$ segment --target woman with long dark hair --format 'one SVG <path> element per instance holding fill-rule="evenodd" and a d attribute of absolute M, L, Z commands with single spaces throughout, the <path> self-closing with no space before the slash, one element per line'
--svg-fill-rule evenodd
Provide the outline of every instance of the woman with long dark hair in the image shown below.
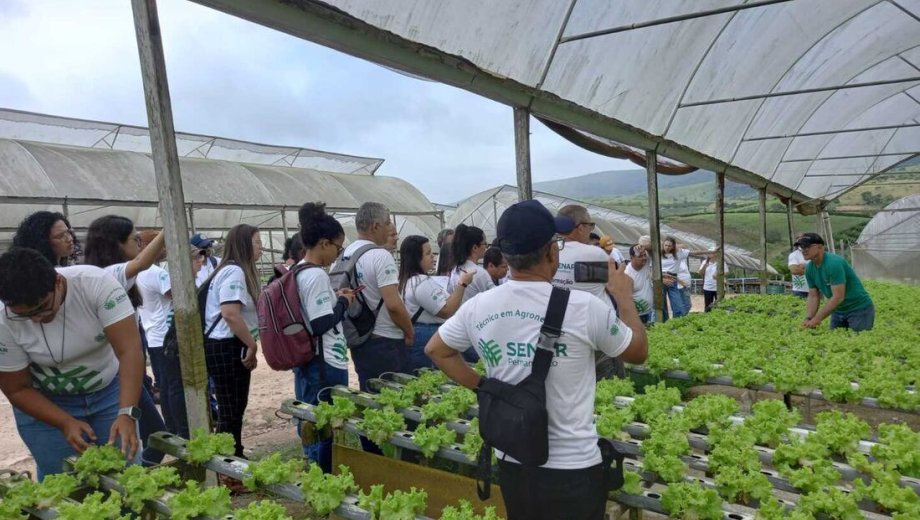
<path fill-rule="evenodd" d="M 463 302 L 467 301 L 478 293 L 487 291 L 495 286 L 488 272 L 478 264 L 488 247 L 483 230 L 477 227 L 461 224 L 456 227 L 451 244 L 453 267 L 450 272 L 447 287 L 448 292 L 452 293 L 460 283 L 460 276 L 464 273 L 474 273 L 473 279 L 466 288 L 463 297 Z"/>
<path fill-rule="evenodd" d="M 427 274 L 434 268 L 434 259 L 429 239 L 423 236 L 413 235 L 403 239 L 400 249 L 399 291 L 414 324 L 415 331 L 414 344 L 407 350 L 404 370 L 412 372 L 424 367 L 433 368 L 433 364 L 424 352 L 424 347 L 442 323 L 459 309 L 467 289 L 474 277 L 475 272 L 466 272 L 459 275 L 457 285 L 453 293 L 449 295 Z"/>
<path fill-rule="evenodd" d="M 140 238 L 131 220 L 122 216 L 108 215 L 96 219 L 89 226 L 86 238 L 84 263 L 102 268 L 126 290 L 135 311 L 143 303 L 136 282 L 137 275 L 150 267 L 165 248 L 163 232 L 158 233 L 148 246 L 141 251 Z M 142 388 L 139 404 L 142 415 L 138 422 L 141 438 L 145 448 L 141 456 L 145 465 L 160 463 L 165 456 L 162 452 L 149 448 L 148 439 L 150 435 L 166 428 L 163 418 L 157 409 L 152 396 L 152 389 L 146 385 Z M 159 373 L 162 365 L 162 355 L 155 349 L 150 349 L 150 357 L 155 373 Z"/>
<path fill-rule="evenodd" d="M 261 255 L 262 245 L 258 228 L 245 224 L 239 224 L 230 229 L 224 243 L 224 254 L 220 263 L 201 286 L 209 286 L 205 311 L 205 332 L 204 343 L 207 368 L 212 381 L 218 406 L 216 431 L 233 434 L 235 441 L 235 455 L 243 458 L 242 432 L 243 416 L 247 407 L 252 370 L 257 366 L 257 344 L 258 324 L 256 304 L 261 288 L 255 263 Z"/>
<path fill-rule="evenodd" d="M 29 215 L 21 222 L 13 239 L 13 246 L 30 248 L 39 252 L 55 266 L 65 266 L 70 264 L 70 260 L 77 248 L 77 243 L 69 221 L 59 212 L 39 211 Z"/>
<path fill-rule="evenodd" d="M 341 224 L 332 216 L 326 213 L 324 203 L 306 203 L 299 209 L 300 239 L 304 252 L 302 263 L 290 269 L 297 269 L 296 278 L 303 316 L 309 323 L 312 337 L 316 339 L 317 356 L 307 364 L 293 369 L 295 377 L 295 392 L 297 399 L 313 404 L 319 404 L 321 389 L 337 385 L 348 386 L 347 355 L 347 346 L 341 323 L 354 297 L 352 289 L 334 290 L 328 274 L 323 270 L 334 262 L 342 250 L 345 237 Z M 324 472 L 332 472 L 331 438 L 304 447 L 304 455 L 320 465 Z M 321 398 L 328 401 L 331 397 L 328 393 Z"/>
<path fill-rule="evenodd" d="M 660 253 L 665 297 L 670 301 L 672 316 L 676 318 L 682 317 L 689 313 L 682 291 L 682 282 L 678 277 L 681 270 L 681 263 L 686 262 L 691 252 L 673 238 L 669 236 L 662 241 Z M 665 308 L 665 315 L 663 321 L 667 321 L 667 310 Z"/>

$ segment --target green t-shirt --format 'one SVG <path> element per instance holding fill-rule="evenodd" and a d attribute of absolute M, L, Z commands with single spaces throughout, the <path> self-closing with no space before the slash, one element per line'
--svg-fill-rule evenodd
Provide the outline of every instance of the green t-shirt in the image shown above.
<path fill-rule="evenodd" d="M 825 252 L 822 262 L 820 266 L 814 261 L 809 262 L 806 266 L 805 274 L 809 288 L 817 288 L 825 298 L 831 298 L 833 294 L 832 289 L 833 285 L 845 284 L 845 298 L 834 311 L 845 313 L 864 308 L 872 304 L 872 300 L 849 263 L 843 258 L 833 253 Z"/>

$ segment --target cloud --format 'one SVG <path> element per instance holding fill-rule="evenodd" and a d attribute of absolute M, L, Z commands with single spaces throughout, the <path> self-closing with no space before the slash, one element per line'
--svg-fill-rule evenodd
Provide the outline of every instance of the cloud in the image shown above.
<path fill-rule="evenodd" d="M 266 143 L 319 149 L 387 159 L 378 174 L 405 178 L 435 202 L 454 201 L 499 184 L 515 184 L 514 144 L 511 108 L 450 86 L 414 78 L 186 1 L 160 0 L 159 7 L 175 125 L 178 130 Z M 17 53 L 0 53 L 0 104 L 9 108 L 146 126 L 146 115 L 130 3 L 123 0 L 49 1 L 3 4 L 14 16 L 0 16 L 0 48 L 17 48 Z M 630 163 L 600 157 L 575 147 L 534 121 L 532 125 L 532 161 L 535 181 L 567 177 L 599 170 L 632 168 Z"/>

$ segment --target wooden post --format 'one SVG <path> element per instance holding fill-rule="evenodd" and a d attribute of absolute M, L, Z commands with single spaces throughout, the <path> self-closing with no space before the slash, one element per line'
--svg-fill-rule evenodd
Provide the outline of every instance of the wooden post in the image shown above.
<path fill-rule="evenodd" d="M 289 237 L 290 238 L 286 217 L 286 206 L 283 206 L 280 213 L 281 217 L 282 226 L 285 239 L 285 243 Z"/>
<path fill-rule="evenodd" d="M 660 323 L 664 316 L 665 302 L 662 278 L 661 255 L 661 241 L 657 173 L 657 151 L 648 151 L 646 157 L 648 201 L 649 207 L 649 234 L 651 242 L 651 250 L 649 254 L 652 261 L 653 302 L 656 315 L 655 319 Z"/>
<path fill-rule="evenodd" d="M 794 247 L 795 241 L 794 227 L 793 212 L 793 202 L 791 197 L 786 201 L 787 218 L 788 236 L 789 242 L 789 246 L 790 250 Z"/>
<path fill-rule="evenodd" d="M 719 246 L 718 247 L 717 278 L 717 298 L 720 302 L 724 300 L 725 292 L 725 229 L 724 225 L 725 193 L 725 170 L 716 173 L 716 181 L 717 185 L 716 196 L 716 214 Z"/>
<path fill-rule="evenodd" d="M 520 201 L 533 199 L 532 188 L 531 163 L 530 157 L 529 122 L 530 113 L 526 108 L 520 107 L 513 108 L 514 120 L 515 149 L 517 182 Z"/>
<path fill-rule="evenodd" d="M 184 195 L 176 144 L 161 36 L 155 0 L 132 0 L 133 12 L 149 126 L 152 153 L 161 215 L 165 230 L 168 256 L 174 261 L 169 262 L 169 270 L 172 282 L 172 296 L 188 419 L 190 430 L 201 428 L 209 432 L 208 381 L 197 300 L 191 263 L 191 252 L 184 213 Z"/>
<path fill-rule="evenodd" d="M 194 205 L 191 201 L 187 204 L 188 218 L 188 226 L 191 230 L 191 234 L 197 233 L 194 217 Z"/>
<path fill-rule="evenodd" d="M 822 213 L 824 225 L 826 235 L 823 236 L 829 249 L 830 253 L 836 253 L 833 233 L 830 216 L 826 208 L 822 208 Z"/>
<path fill-rule="evenodd" d="M 760 294 L 763 295 L 767 294 L 767 288 L 769 281 L 767 266 L 768 253 L 767 250 L 767 239 L 766 235 L 767 227 L 766 200 L 766 188 L 758 189 L 759 201 L 759 221 L 760 243 Z"/>
<path fill-rule="evenodd" d="M 272 268 L 276 264 L 276 260 L 275 253 L 273 238 L 273 231 L 270 227 L 268 230 L 269 238 L 269 248 Z"/>
<path fill-rule="evenodd" d="M 69 206 L 68 201 L 66 196 L 62 204 L 62 215 L 63 213 L 65 220 L 66 218 L 69 222 Z"/>

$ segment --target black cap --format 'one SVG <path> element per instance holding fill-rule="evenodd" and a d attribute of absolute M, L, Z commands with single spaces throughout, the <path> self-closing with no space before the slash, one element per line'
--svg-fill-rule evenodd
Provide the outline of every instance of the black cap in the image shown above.
<path fill-rule="evenodd" d="M 824 239 L 819 235 L 815 233 L 803 233 L 797 240 L 795 243 L 795 246 L 801 248 L 807 247 L 814 244 L 825 245 Z"/>
<path fill-rule="evenodd" d="M 502 214 L 497 223 L 495 244 L 506 254 L 517 255 L 526 254 L 535 251 L 549 243 L 557 233 L 564 234 L 570 233 L 577 225 L 571 218 L 562 216 L 554 217 L 538 200 L 527 200 L 508 207 Z"/>

